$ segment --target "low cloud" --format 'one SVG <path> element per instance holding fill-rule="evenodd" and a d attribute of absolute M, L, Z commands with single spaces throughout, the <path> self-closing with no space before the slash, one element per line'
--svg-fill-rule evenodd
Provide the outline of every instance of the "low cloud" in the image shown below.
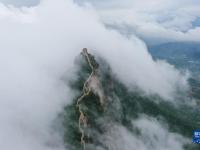
<path fill-rule="evenodd" d="M 189 143 L 189 140 L 180 135 L 176 133 L 173 133 L 168 130 L 166 126 L 159 122 L 155 119 L 150 117 L 145 116 L 141 116 L 139 119 L 135 120 L 132 122 L 133 126 L 137 128 L 139 134 L 136 134 L 129 131 L 125 128 L 121 126 L 113 125 L 110 126 L 110 130 L 104 134 L 101 138 L 103 143 L 112 150 L 130 150 L 134 149 L 145 150 L 184 150 L 184 145 Z"/>

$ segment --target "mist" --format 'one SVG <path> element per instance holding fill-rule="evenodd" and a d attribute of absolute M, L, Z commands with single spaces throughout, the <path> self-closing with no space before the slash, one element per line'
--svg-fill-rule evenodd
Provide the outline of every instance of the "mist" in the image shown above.
<path fill-rule="evenodd" d="M 132 124 L 140 131 L 140 135 L 135 135 L 130 133 L 127 129 L 122 126 L 115 125 L 111 125 L 108 127 L 109 129 L 107 133 L 100 138 L 108 145 L 108 147 L 112 150 L 123 150 L 121 149 L 128 150 L 132 150 L 136 149 L 143 150 L 183 150 L 184 144 L 189 143 L 188 139 L 178 134 L 174 133 L 168 131 L 168 128 L 166 124 L 158 122 L 156 119 L 143 115 L 141 115 L 139 119 L 133 121 Z"/>
<path fill-rule="evenodd" d="M 108 62 L 117 78 L 123 82 L 128 87 L 138 86 L 146 95 L 156 94 L 167 100 L 173 100 L 174 94 L 179 86 L 183 91 L 187 89 L 187 77 L 170 65 L 165 62 L 159 61 L 155 62 L 147 50 L 145 43 L 133 34 L 129 39 L 116 31 L 107 29 L 92 6 L 80 6 L 71 0 L 43 0 L 37 6 L 31 7 L 17 7 L 0 4 L 0 67 L 1 71 L 0 78 L 0 149 L 7 150 L 15 149 L 18 150 L 54 150 L 64 150 L 64 145 L 60 133 L 55 130 L 52 125 L 58 114 L 62 111 L 63 107 L 71 102 L 74 92 L 70 88 L 61 78 L 66 75 L 69 79 L 74 78 L 74 74 L 68 71 L 75 66 L 74 61 L 75 57 L 79 54 L 83 47 L 87 47 L 91 53 L 95 53 L 102 57 Z"/>

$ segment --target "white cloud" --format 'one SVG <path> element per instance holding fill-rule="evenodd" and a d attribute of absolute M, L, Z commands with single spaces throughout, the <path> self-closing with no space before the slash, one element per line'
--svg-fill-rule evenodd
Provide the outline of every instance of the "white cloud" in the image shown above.
<path fill-rule="evenodd" d="M 125 0 L 127 1 L 122 0 L 112 1 L 114 0 L 104 1 L 93 1 L 85 0 L 88 2 L 92 3 L 97 9 L 104 23 L 109 24 L 120 27 L 123 30 L 127 30 L 127 26 L 129 26 L 128 32 L 131 32 L 132 34 L 136 34 L 148 42 L 153 43 L 159 42 L 182 41 L 191 41 L 200 42 L 199 29 L 200 27 L 196 27 L 192 25 L 192 22 L 200 16 L 200 2 L 196 0 L 176 0 L 178 1 L 170 0 Z"/>
<path fill-rule="evenodd" d="M 133 121 L 133 124 L 139 129 L 141 133 L 140 140 L 142 140 L 149 149 L 156 150 L 182 150 L 184 145 L 184 144 L 189 143 L 189 140 L 180 135 L 179 134 L 168 131 L 167 126 L 166 124 L 162 124 L 156 120 L 156 119 L 144 116 L 143 116 L 138 119 L 139 120 Z"/>
<path fill-rule="evenodd" d="M 0 5 L 0 70 L 1 68 L 0 80 L 0 149 L 7 150 L 15 149 L 16 150 L 50 150 L 54 149 L 59 150 L 63 148 L 61 137 L 51 127 L 53 121 L 62 109 L 64 105 L 69 103 L 73 94 L 61 79 L 64 75 L 69 73 L 67 70 L 73 67 L 73 61 L 83 47 L 88 47 L 93 53 L 98 53 L 106 59 L 119 79 L 130 86 L 135 85 L 139 86 L 142 90 L 148 93 L 155 93 L 167 98 L 171 97 L 177 86 L 186 86 L 186 78 L 171 66 L 162 62 L 154 62 L 148 53 L 144 43 L 140 40 L 133 36 L 131 40 L 124 37 L 117 32 L 106 29 L 101 23 L 95 11 L 90 8 L 77 6 L 70 0 L 46 0 L 41 2 L 38 6 L 30 8 L 17 8 Z M 72 77 L 72 74 L 66 76 Z"/>

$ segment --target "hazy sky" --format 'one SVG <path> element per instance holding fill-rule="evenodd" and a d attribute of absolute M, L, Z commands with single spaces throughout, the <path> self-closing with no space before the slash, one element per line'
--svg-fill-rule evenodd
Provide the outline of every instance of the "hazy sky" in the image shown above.
<path fill-rule="evenodd" d="M 5 4 L 11 4 L 19 7 L 22 6 L 32 6 L 38 4 L 38 2 L 41 0 L 0 0 L 0 2 L 3 2 Z"/>

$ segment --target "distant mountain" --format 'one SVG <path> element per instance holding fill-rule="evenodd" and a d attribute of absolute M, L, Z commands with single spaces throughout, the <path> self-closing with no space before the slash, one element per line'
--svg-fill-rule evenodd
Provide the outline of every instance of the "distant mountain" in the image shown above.
<path fill-rule="evenodd" d="M 161 57 L 169 57 L 173 56 L 180 57 L 185 57 L 189 58 L 193 60 L 197 60 L 200 59 L 200 43 L 186 42 L 177 42 L 175 43 L 167 43 L 158 45 L 150 46 L 149 45 L 149 49 L 150 53 L 156 56 Z"/>
<path fill-rule="evenodd" d="M 176 68 L 185 70 L 185 69 L 189 70 L 192 74 L 192 76 L 189 80 L 189 82 L 191 86 L 191 96 L 196 98 L 196 99 L 200 100 L 200 55 L 200 43 L 188 42 L 177 42 L 173 43 L 168 43 L 157 45 L 152 46 L 148 46 L 148 49 L 154 59 L 160 59 L 165 60 L 176 67 Z"/>
<path fill-rule="evenodd" d="M 154 59 L 163 59 L 176 66 L 177 68 L 188 69 L 193 72 L 199 72 L 200 70 L 200 43 L 190 42 L 176 42 L 172 43 L 168 43 L 157 45 L 152 46 L 148 46 L 148 49 Z"/>

